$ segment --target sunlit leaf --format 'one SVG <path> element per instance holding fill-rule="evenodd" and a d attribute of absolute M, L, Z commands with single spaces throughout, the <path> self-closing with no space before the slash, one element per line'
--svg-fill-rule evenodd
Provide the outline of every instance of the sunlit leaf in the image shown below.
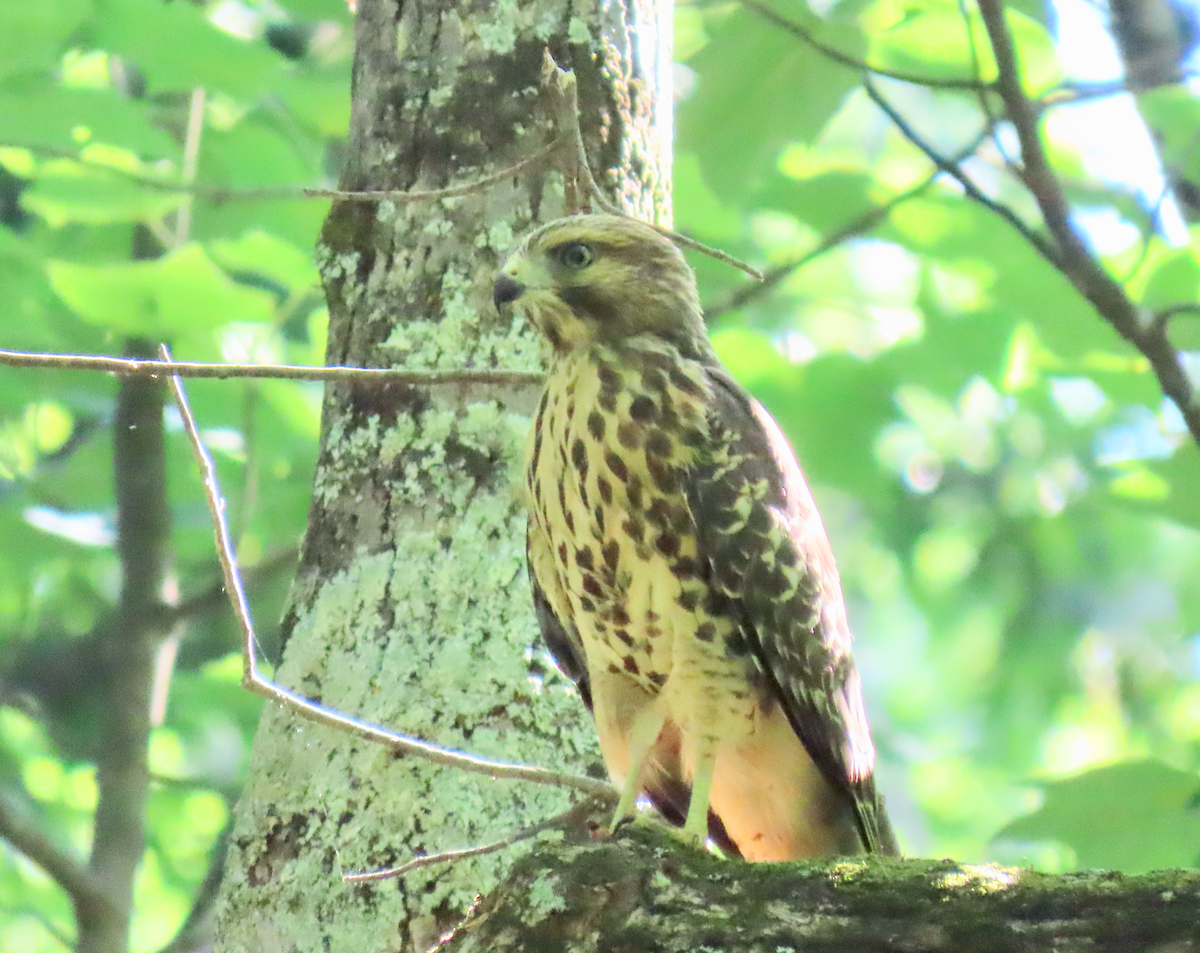
<path fill-rule="evenodd" d="M 178 147 L 166 132 L 151 124 L 147 103 L 122 97 L 117 90 L 69 89 L 52 86 L 41 85 L 30 89 L 0 89 L 0 129 L 4 129 L 3 144 L 74 150 L 86 143 L 98 141 L 118 144 L 146 155 L 165 156 L 178 154 Z"/>
<path fill-rule="evenodd" d="M 97 20 L 92 38 L 94 45 L 125 57 L 146 75 L 150 89 L 156 92 L 207 87 L 238 95 L 253 95 L 262 91 L 281 67 L 281 58 L 266 46 L 236 39 L 206 20 L 204 8 L 191 4 L 169 3 L 148 3 L 143 0 L 107 0 L 105 14 Z"/>
<path fill-rule="evenodd" d="M 712 29 L 712 40 L 689 61 L 700 76 L 695 94 L 682 104 L 679 115 L 679 132 L 682 149 L 696 153 L 706 180 L 720 199 L 728 200 L 743 196 L 773 169 L 779 150 L 788 141 L 809 141 L 816 136 L 843 95 L 859 81 L 855 71 L 838 65 L 797 38 L 743 10 L 738 10 Z M 854 54 L 854 43 L 839 31 L 829 39 Z"/>
<path fill-rule="evenodd" d="M 21 194 L 22 207 L 44 218 L 51 227 L 60 227 L 68 223 L 102 224 L 127 221 L 141 221 L 161 217 L 181 204 L 185 196 L 160 188 L 150 187 L 122 174 L 87 167 L 71 162 L 61 161 L 48 164 L 39 173 L 32 187 Z"/>
<path fill-rule="evenodd" d="M 1012 840 L 1058 840 L 1074 849 L 1081 868 L 1110 868 L 1132 873 L 1167 867 L 1200 865 L 1200 778 L 1195 773 L 1177 770 L 1157 761 L 1139 761 L 1095 769 L 1068 779 L 1045 784 L 1045 803 L 1039 811 L 1012 822 L 995 836 Z"/>
<path fill-rule="evenodd" d="M 188 336 L 232 321 L 263 320 L 271 313 L 272 301 L 267 293 L 237 285 L 215 265 L 198 245 L 191 244 L 159 260 L 121 264 L 85 265 L 61 261 L 48 264 L 49 279 L 58 295 L 84 320 L 128 334 L 147 335 L 160 340 Z"/>
<path fill-rule="evenodd" d="M 55 0 L 49 3 L 35 3 L 15 2 L 0 4 L 0 78 L 30 70 L 51 70 L 70 43 L 74 33 L 92 12 L 92 0 Z"/>

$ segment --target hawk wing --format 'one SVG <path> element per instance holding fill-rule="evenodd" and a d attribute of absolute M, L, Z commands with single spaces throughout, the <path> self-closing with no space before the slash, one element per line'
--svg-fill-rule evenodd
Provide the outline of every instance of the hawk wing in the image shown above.
<path fill-rule="evenodd" d="M 527 561 L 535 611 L 544 640 L 558 668 L 573 681 L 590 713 L 593 709 L 590 683 L 583 644 L 574 622 L 560 617 L 553 605 L 547 587 L 558 596 L 554 564 L 546 542 L 531 520 L 527 529 Z M 691 785 L 682 778 L 661 775 L 645 793 L 657 811 L 673 826 L 683 827 L 691 796 Z M 720 819 L 710 809 L 709 816 L 709 836 L 727 856 L 740 857 L 741 853 L 727 833 Z"/>
<path fill-rule="evenodd" d="M 851 637 L 833 555 L 807 485 L 787 441 L 770 415 L 718 366 L 707 369 L 713 392 L 708 438 L 686 476 L 686 492 L 698 535 L 698 554 L 706 566 L 708 584 L 730 603 L 726 613 L 735 621 L 771 697 L 782 705 L 790 724 L 827 781 L 852 802 L 863 845 L 872 852 L 899 853 L 873 780 L 874 756 L 858 676 L 850 654 Z"/>

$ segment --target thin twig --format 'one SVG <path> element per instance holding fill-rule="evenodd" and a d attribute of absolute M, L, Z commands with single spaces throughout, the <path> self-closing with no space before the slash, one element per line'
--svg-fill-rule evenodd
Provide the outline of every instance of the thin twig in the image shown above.
<path fill-rule="evenodd" d="M 280 704 L 307 719 L 385 746 L 398 753 L 420 757 L 438 764 L 492 777 L 524 781 L 573 789 L 598 797 L 612 797 L 612 785 L 594 779 L 546 769 L 483 758 L 434 745 L 416 738 L 395 733 L 324 707 L 263 677 L 258 671 L 253 626 L 224 515 L 225 503 L 220 494 L 212 461 L 200 438 L 180 377 L 171 375 L 169 383 L 201 473 L 205 495 L 213 518 L 217 553 L 229 597 L 243 634 L 243 686 L 262 697 Z M 163 364 L 171 364 L 170 356 L 164 346 L 160 352 Z"/>
<path fill-rule="evenodd" d="M 768 269 L 760 282 L 744 284 L 728 295 L 725 300 L 704 309 L 705 320 L 710 321 L 726 313 L 741 308 L 773 291 L 781 282 L 854 236 L 868 232 L 887 219 L 897 206 L 923 193 L 932 183 L 936 176 L 930 176 L 917 185 L 893 197 L 882 205 L 874 206 L 825 237 L 814 247 L 798 257 Z"/>
<path fill-rule="evenodd" d="M 55 940 L 68 951 L 76 951 L 76 941 L 70 934 L 54 923 L 44 911 L 31 907 L 25 907 L 14 910 L 10 908 L 6 913 L 13 913 L 30 917 L 34 920 Z"/>
<path fill-rule="evenodd" d="M 998 68 L 996 87 L 1017 134 L 1021 147 L 1024 182 L 1036 201 L 1048 229 L 1058 244 L 1057 264 L 1062 272 L 1113 328 L 1147 358 L 1165 395 L 1176 404 L 1193 438 L 1200 444 L 1200 406 L 1195 399 L 1195 391 L 1180 356 L 1166 335 L 1165 324 L 1141 313 L 1118 283 L 1093 256 L 1070 220 L 1070 209 L 1057 177 L 1049 165 L 1041 139 L 1037 112 L 1022 90 L 1015 48 L 1004 14 L 1003 0 L 977 0 Z"/>
<path fill-rule="evenodd" d="M 1184 302 L 1158 310 L 1153 317 L 1153 323 L 1164 329 L 1174 317 L 1183 314 L 1200 315 L 1200 303 L 1194 302 Z"/>
<path fill-rule="evenodd" d="M 587 155 L 579 119 L 576 79 L 572 71 L 561 69 L 547 50 L 544 54 L 543 71 L 543 84 L 550 90 L 555 99 L 556 125 L 575 145 L 568 162 L 567 183 L 568 211 L 572 213 L 599 210 L 606 214 L 629 218 L 623 211 L 608 201 L 594 178 Z M 762 272 L 737 258 L 675 231 L 653 223 L 644 223 L 679 246 L 705 255 L 744 272 L 758 280 L 763 280 Z"/>
<path fill-rule="evenodd" d="M 417 371 L 383 368 L 295 366 L 291 365 L 229 364 L 197 362 L 168 362 L 119 358 L 108 356 L 52 354 L 0 350 L 0 365 L 36 368 L 50 367 L 64 369 L 106 372 L 122 376 L 158 377 L 167 374 L 180 377 L 213 378 L 268 378 L 317 381 L 358 380 L 378 380 L 416 386 L 435 386 L 447 384 L 465 384 L 515 386 L 544 382 L 544 374 L 536 372 L 467 369 L 442 371 Z"/>
<path fill-rule="evenodd" d="M 756 0 L 741 0 L 742 5 L 769 22 L 792 34 L 828 58 L 852 69 L 930 88 L 962 90 L 985 90 L 989 85 L 977 80 L 925 76 L 880 68 L 858 59 L 819 40 L 814 33 L 802 24 L 788 19 Z"/>
<path fill-rule="evenodd" d="M 365 872 L 344 874 L 342 880 L 348 883 L 365 883 L 397 878 L 413 871 L 438 864 L 451 863 L 496 852 L 531 838 L 544 831 L 552 829 L 566 829 L 585 817 L 603 801 L 597 798 L 586 798 L 559 814 L 519 830 L 506 837 L 486 844 L 420 856 L 398 866 Z"/>
<path fill-rule="evenodd" d="M 72 900 L 76 908 L 91 906 L 97 908 L 111 903 L 97 879 L 81 861 L 55 846 L 37 825 L 23 820 L 7 795 L 0 794 L 0 837 L 27 858 L 45 871 Z"/>
<path fill-rule="evenodd" d="M 1065 84 L 1048 91 L 1036 104 L 1040 110 L 1064 105 L 1120 95 L 1130 91 L 1124 79 L 1111 82 L 1091 85 Z"/>
<path fill-rule="evenodd" d="M 1121 282 L 1123 286 L 1139 272 L 1149 256 L 1152 243 L 1160 227 L 1161 221 L 1161 214 L 1164 203 L 1171 194 L 1171 187 L 1165 179 L 1164 184 L 1151 210 L 1147 227 L 1141 234 L 1141 247 L 1137 260 L 1128 270 Z"/>
<path fill-rule="evenodd" d="M 292 545 L 281 547 L 269 552 L 247 569 L 241 571 L 244 586 L 249 588 L 284 571 L 294 569 L 299 553 L 299 546 Z M 223 579 L 213 582 L 210 586 L 183 599 L 171 611 L 171 621 L 183 620 L 214 611 L 228 604 Z"/>
<path fill-rule="evenodd" d="M 514 177 L 524 171 L 545 161 L 570 140 L 561 133 L 555 140 L 523 159 L 504 169 L 463 184 L 435 190 L 391 190 L 353 191 L 318 189 L 305 189 L 304 194 L 309 197 L 326 198 L 357 202 L 373 202 L 388 201 L 399 203 L 436 200 L 464 196 Z"/>
<path fill-rule="evenodd" d="M 908 122 L 884 96 L 873 81 L 869 77 L 864 80 L 864 87 L 869 97 L 907 139 L 925 154 L 936 167 L 959 183 L 968 196 L 1005 220 L 1046 259 L 1057 268 L 1061 267 L 1058 250 L 1042 236 L 1036 232 L 1009 207 L 993 199 L 981 190 L 963 170 L 959 163 L 941 154 L 925 141 Z"/>
<path fill-rule="evenodd" d="M 191 93 L 182 162 L 181 178 L 185 186 L 191 186 L 195 181 L 197 175 L 201 142 L 204 126 L 204 115 L 206 92 L 204 87 L 196 87 Z M 190 232 L 193 200 L 194 196 L 188 195 L 177 210 L 174 233 L 169 248 L 178 248 L 186 244 Z"/>
<path fill-rule="evenodd" d="M 0 143 L 0 147 L 22 148 L 39 157 L 71 161 L 87 170 L 110 174 L 114 176 L 155 191 L 194 196 L 218 204 L 233 200 L 305 200 L 304 186 L 295 185 L 243 188 L 219 186 L 203 183 L 185 183 L 181 181 L 143 173 L 83 157 L 74 150 L 41 145 L 26 145 L 12 141 Z"/>

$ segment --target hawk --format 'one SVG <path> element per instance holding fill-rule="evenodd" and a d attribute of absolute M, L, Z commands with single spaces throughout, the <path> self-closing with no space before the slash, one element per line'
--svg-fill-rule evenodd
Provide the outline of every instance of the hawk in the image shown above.
<path fill-rule="evenodd" d="M 645 224 L 617 216 L 581 215 L 553 221 L 530 234 L 509 257 L 493 287 L 496 307 L 512 304 L 549 341 L 549 378 L 536 412 L 527 450 L 528 558 L 535 605 L 547 646 L 593 713 L 605 764 L 621 794 L 613 825 L 632 813 L 641 794 L 697 842 L 709 836 L 726 851 L 756 862 L 898 850 L 873 777 L 874 758 L 837 570 L 824 529 L 795 458 L 775 421 L 721 366 L 707 339 L 694 274 L 673 242 Z"/>

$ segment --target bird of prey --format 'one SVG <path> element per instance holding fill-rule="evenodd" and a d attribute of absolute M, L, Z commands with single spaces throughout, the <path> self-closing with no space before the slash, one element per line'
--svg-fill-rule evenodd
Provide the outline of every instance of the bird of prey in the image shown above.
<path fill-rule="evenodd" d="M 718 361 L 706 336 L 694 275 L 673 242 L 645 224 L 619 216 L 581 215 L 553 221 L 530 234 L 509 257 L 493 287 L 496 307 L 512 304 L 549 341 L 551 365 L 527 448 L 528 558 L 537 615 L 549 649 L 593 713 L 603 758 L 621 795 L 613 825 L 632 812 L 643 794 L 692 840 L 711 838 L 726 851 L 756 862 L 898 850 L 873 778 L 874 758 L 837 570 L 822 523 L 793 453 L 775 422 Z"/>

